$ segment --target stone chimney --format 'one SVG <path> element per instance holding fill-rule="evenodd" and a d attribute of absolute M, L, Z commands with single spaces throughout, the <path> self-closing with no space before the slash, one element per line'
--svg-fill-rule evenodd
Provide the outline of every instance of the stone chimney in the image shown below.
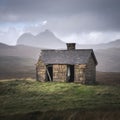
<path fill-rule="evenodd" d="M 66 43 L 67 47 L 67 50 L 75 50 L 75 47 L 76 43 Z"/>

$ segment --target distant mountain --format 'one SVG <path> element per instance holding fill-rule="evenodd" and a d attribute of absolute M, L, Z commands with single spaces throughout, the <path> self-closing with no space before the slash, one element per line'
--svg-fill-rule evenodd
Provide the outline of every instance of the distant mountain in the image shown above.
<path fill-rule="evenodd" d="M 115 40 L 111 42 L 102 44 L 92 45 L 81 45 L 77 44 L 77 48 L 82 49 L 92 49 L 90 48 L 94 49 L 94 51 L 98 61 L 97 70 L 97 71 L 110 72 L 120 72 L 120 61 L 119 63 L 120 59 L 120 39 L 116 39 L 118 40 Z"/>
<path fill-rule="evenodd" d="M 85 44 L 79 45 L 81 44 L 77 44 L 77 48 L 86 49 L 92 49 L 90 48 L 95 49 L 102 49 L 115 48 L 120 48 L 120 39 L 119 39 L 112 41 L 113 42 L 99 44 L 91 45 L 92 44 L 88 45 L 90 44 L 83 45 Z"/>
<path fill-rule="evenodd" d="M 110 48 L 106 49 L 103 49 L 95 50 L 95 54 L 98 61 L 97 71 L 110 72 L 120 72 L 120 61 L 119 63 L 120 59 L 120 48 Z"/>
<path fill-rule="evenodd" d="M 120 49 L 120 39 L 117 39 L 117 40 L 107 43 L 109 46 L 114 47 L 112 46 L 116 47 L 119 47 Z"/>
<path fill-rule="evenodd" d="M 16 71 L 20 77 L 20 74 L 18 73 L 22 73 L 21 74 L 25 71 L 24 76 L 26 73 L 30 75 L 33 74 L 34 74 L 35 77 L 35 65 L 37 61 L 40 54 L 41 48 L 42 48 L 44 48 L 42 45 L 40 48 L 23 45 L 19 45 L 13 46 L 6 45 L 2 43 L 0 43 L 0 76 L 4 76 L 3 77 L 9 74 L 9 76 L 11 72 L 16 74 Z M 119 54 L 120 49 L 119 44 L 120 46 L 120 40 L 117 40 L 112 42 L 104 44 L 103 43 L 104 47 L 101 47 L 101 43 L 100 45 L 97 45 L 97 49 L 94 49 L 96 57 L 97 57 L 98 62 L 97 71 L 110 72 L 120 72 L 120 52 Z M 44 38 L 44 34 L 46 34 L 46 32 L 44 32 L 39 34 L 35 37 L 41 38 L 41 42 L 43 39 L 43 41 L 45 45 Z M 50 42 L 49 41 L 48 48 L 53 48 L 50 46 L 54 45 Z M 52 38 L 52 34 L 48 31 L 47 36 L 49 32 L 49 37 L 51 36 Z M 84 46 L 80 45 L 81 47 L 79 48 L 85 48 Z M 77 49 L 79 45 L 77 43 Z M 27 36 L 27 34 L 23 34 L 26 36 Z M 27 41 L 26 39 L 26 43 L 27 45 Z M 91 47 L 87 46 L 90 48 L 93 48 Z M 64 48 L 67 49 L 67 47 Z M 46 48 L 47 48 L 47 46 L 45 47 Z M 93 46 L 95 46 L 94 44 Z M 56 49 L 55 47 L 54 49 Z M 29 34 L 28 35 L 29 37 Z M 108 47 L 105 47 L 106 46 Z"/>
<path fill-rule="evenodd" d="M 66 46 L 65 43 L 59 39 L 49 30 L 46 30 L 40 33 L 35 36 L 30 33 L 25 33 L 19 37 L 17 41 L 17 45 L 25 45 L 30 46 L 37 47 L 45 49 L 62 49 L 64 48 L 65 50 Z M 96 44 L 78 44 L 76 45 L 78 49 L 101 49 L 116 48 L 120 48 L 120 39 L 118 39 L 116 40 L 108 43 Z"/>
<path fill-rule="evenodd" d="M 18 57 L 27 58 L 37 59 L 39 57 L 40 51 L 42 49 L 39 48 L 27 46 L 21 45 L 11 46 L 1 43 L 0 44 L 0 56 L 14 56 Z"/>
<path fill-rule="evenodd" d="M 96 49 L 101 49 L 114 48 L 120 48 L 120 39 L 119 39 L 112 41 L 108 43 L 100 44 L 96 45 Z"/>
<path fill-rule="evenodd" d="M 17 43 L 19 45 L 28 45 L 31 46 L 29 45 L 34 44 L 35 38 L 31 33 L 25 33 L 23 34 L 18 38 Z"/>
<path fill-rule="evenodd" d="M 45 50 L 45 48 L 49 49 L 47 48 L 52 49 L 56 49 L 65 48 L 65 43 L 59 39 L 49 30 L 45 30 L 45 31 L 38 34 L 39 35 L 33 36 L 33 35 L 29 33 L 25 33 L 19 37 L 17 41 L 17 45 L 26 45 L 36 47 L 44 48 Z"/>
<path fill-rule="evenodd" d="M 0 43 L 0 49 L 5 49 L 10 47 L 10 46 L 3 43 Z"/>
<path fill-rule="evenodd" d="M 0 79 L 11 78 L 24 77 L 28 77 L 30 76 L 35 77 L 35 65 L 37 61 L 40 54 L 41 49 L 39 48 L 32 47 L 21 45 L 14 46 L 10 46 L 0 43 Z"/>

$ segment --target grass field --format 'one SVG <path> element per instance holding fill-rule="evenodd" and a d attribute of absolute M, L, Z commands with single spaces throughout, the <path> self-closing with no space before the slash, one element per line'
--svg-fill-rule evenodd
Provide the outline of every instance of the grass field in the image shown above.
<path fill-rule="evenodd" d="M 43 83 L 32 80 L 14 80 L 8 81 L 3 80 L 5 81 L 0 81 L 0 115 L 7 115 L 22 114 L 39 111 L 43 112 L 52 111 L 74 110 L 91 111 L 119 111 L 120 109 L 120 85 L 115 86 L 101 85 L 93 85 L 95 86 L 89 85 L 84 85 L 72 83 L 58 83 L 54 82 L 50 83 Z"/>

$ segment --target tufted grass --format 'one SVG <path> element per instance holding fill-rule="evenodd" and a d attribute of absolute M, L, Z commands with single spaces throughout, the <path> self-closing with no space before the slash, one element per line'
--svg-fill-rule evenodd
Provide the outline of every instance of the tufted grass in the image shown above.
<path fill-rule="evenodd" d="M 37 111 L 43 111 L 56 110 L 54 111 L 61 110 L 73 109 L 84 110 L 112 110 L 120 110 L 120 85 L 115 86 L 101 85 L 84 85 L 72 83 L 63 83 L 51 82 L 43 83 L 31 80 L 13 80 L 9 81 L 0 81 L 0 115 L 6 115 L 22 113 L 27 113 Z"/>

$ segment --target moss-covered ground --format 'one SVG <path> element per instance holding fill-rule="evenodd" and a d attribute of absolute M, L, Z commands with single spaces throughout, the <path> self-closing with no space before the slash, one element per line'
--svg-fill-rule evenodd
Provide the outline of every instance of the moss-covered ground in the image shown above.
<path fill-rule="evenodd" d="M 62 110 L 72 109 L 85 110 L 120 110 L 120 85 L 116 86 L 98 85 L 84 85 L 72 83 L 63 83 L 51 82 L 43 83 L 35 81 L 25 80 L 12 80 L 10 81 L 0 81 L 0 115 L 6 115 L 22 113 L 27 113 L 37 111 Z"/>

